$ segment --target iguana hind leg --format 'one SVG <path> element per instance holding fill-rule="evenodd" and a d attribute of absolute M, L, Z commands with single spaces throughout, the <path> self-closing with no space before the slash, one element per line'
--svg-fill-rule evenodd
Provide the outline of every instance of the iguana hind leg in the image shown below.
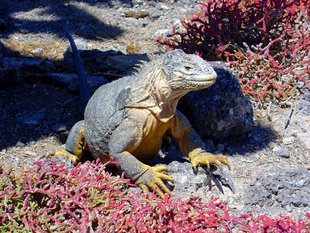
<path fill-rule="evenodd" d="M 59 150 L 58 150 L 52 153 L 55 155 L 59 155 L 64 156 L 68 158 L 72 164 L 75 164 L 82 159 L 83 151 L 87 145 L 86 144 L 85 136 L 84 131 L 84 121 L 78 121 L 72 128 L 70 132 L 66 142 L 65 149 Z"/>

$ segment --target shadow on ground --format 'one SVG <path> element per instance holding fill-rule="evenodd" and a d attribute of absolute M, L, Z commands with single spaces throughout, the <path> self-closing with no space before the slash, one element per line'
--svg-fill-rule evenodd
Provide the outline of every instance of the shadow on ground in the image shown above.
<path fill-rule="evenodd" d="M 30 73 L 27 77 L 17 78 L 15 82 L 5 88 L 0 89 L 0 149 L 17 145 L 19 142 L 24 144 L 52 134 L 60 135 L 61 142 L 64 143 L 68 132 L 76 121 L 83 119 L 83 110 L 80 103 L 78 92 L 69 91 L 67 88 L 50 85 L 44 82 L 44 79 L 36 79 L 32 78 Z M 239 136 L 222 140 L 214 141 L 215 147 L 211 149 L 207 147 L 208 151 L 214 153 L 221 147 L 223 148 L 222 153 L 227 154 L 232 154 L 236 153 L 243 154 L 260 150 L 276 139 L 276 136 L 270 128 L 260 125 L 256 125 L 249 133 Z M 96 57 L 89 51 L 81 51 L 82 58 L 86 67 L 93 72 L 104 72 L 111 71 L 112 65 L 100 66 L 104 63 L 100 61 L 106 57 L 106 52 L 95 50 Z M 141 56 L 136 56 L 129 59 L 130 55 L 126 56 L 128 66 L 121 65 L 126 68 L 124 72 L 131 70 L 133 71 L 132 67 L 137 64 L 138 60 L 147 59 L 147 56 L 141 54 Z M 65 72 L 65 66 L 74 66 L 73 61 L 69 54 L 66 55 L 60 72 Z M 5 54 L 12 53 L 2 46 L 1 54 Z M 161 163 L 169 163 L 173 158 L 166 157 L 166 161 L 161 161 Z M 112 63 L 118 64 L 118 55 L 113 56 L 116 60 Z M 90 66 L 101 68 L 98 70 L 91 70 Z M 128 74 L 120 74 L 121 77 Z M 170 147 L 166 143 L 165 148 Z M 12 75 L 18 76 L 18 74 L 14 73 Z M 179 158 L 180 162 L 185 160 Z M 35 73 L 37 71 L 33 70 L 31 72 Z M 115 71 L 120 70 L 116 67 Z M 70 70 L 74 73 L 76 71 Z"/>
<path fill-rule="evenodd" d="M 7 36 L 16 32 L 23 33 L 51 33 L 56 34 L 60 37 L 64 37 L 64 23 L 68 22 L 71 33 L 87 39 L 91 39 L 93 40 L 105 38 L 106 39 L 118 36 L 122 33 L 122 30 L 117 27 L 102 22 L 93 15 L 81 9 L 75 7 L 68 2 L 70 1 L 56 0 L 45 0 L 31 1 L 23 0 L 25 1 L 15 0 L 8 1 L 0 0 L 0 35 Z M 52 16 L 50 20 L 36 20 L 35 17 L 30 17 L 23 20 L 21 16 L 23 12 L 28 12 L 29 16 L 31 15 L 30 11 L 35 10 L 40 11 L 40 15 Z M 99 1 L 83 0 L 82 2 L 91 5 L 98 4 Z M 109 5 L 111 1 L 100 1 Z M 132 1 L 126 1 L 122 1 L 130 4 Z"/>

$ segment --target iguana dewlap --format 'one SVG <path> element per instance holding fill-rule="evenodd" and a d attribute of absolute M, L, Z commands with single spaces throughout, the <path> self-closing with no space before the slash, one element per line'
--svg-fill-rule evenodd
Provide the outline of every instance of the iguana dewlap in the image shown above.
<path fill-rule="evenodd" d="M 211 66 L 197 55 L 189 55 L 180 50 L 174 50 L 153 59 L 144 65 L 137 74 L 117 80 L 102 86 L 96 91 L 87 104 L 84 115 L 84 120 L 77 123 L 72 129 L 67 140 L 65 149 L 54 153 L 58 155 L 65 155 L 76 164 L 81 159 L 83 150 L 89 150 L 94 158 L 99 158 L 103 162 L 109 161 L 111 157 L 115 161 L 119 161 L 118 168 L 122 171 L 146 193 L 150 190 L 155 190 L 162 198 L 164 192 L 169 193 L 169 190 L 162 181 L 173 181 L 172 177 L 161 172 L 168 170 L 165 166 L 150 167 L 144 163 L 154 158 L 159 152 L 164 134 L 167 130 L 178 142 L 182 152 L 191 162 L 193 167 L 214 165 L 228 164 L 225 156 L 220 155 L 216 156 L 205 151 L 205 145 L 183 114 L 176 110 L 178 100 L 188 92 L 198 90 L 209 87 L 215 82 L 217 75 Z"/>

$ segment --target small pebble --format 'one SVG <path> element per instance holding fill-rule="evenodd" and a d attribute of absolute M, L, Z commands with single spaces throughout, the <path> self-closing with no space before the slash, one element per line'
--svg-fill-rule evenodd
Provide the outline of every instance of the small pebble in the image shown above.
<path fill-rule="evenodd" d="M 287 148 L 275 147 L 274 149 L 273 147 L 273 152 L 278 156 L 285 158 L 289 158 L 290 157 L 290 153 L 291 153 L 289 149 Z"/>
<path fill-rule="evenodd" d="M 60 124 L 56 124 L 53 128 L 53 131 L 57 133 L 61 133 L 67 131 L 68 129 L 67 125 L 62 123 L 58 123 Z"/>
<path fill-rule="evenodd" d="M 41 53 L 44 51 L 43 48 L 36 48 L 38 49 L 34 49 L 32 52 L 36 54 Z"/>
<path fill-rule="evenodd" d="M 25 145 L 25 144 L 19 141 L 16 143 L 16 147 L 24 147 Z"/>
<path fill-rule="evenodd" d="M 292 144 L 295 140 L 295 138 L 293 137 L 285 137 L 287 138 L 283 138 L 283 143 L 287 145 L 290 144 Z"/>
<path fill-rule="evenodd" d="M 30 151 L 25 151 L 25 155 L 31 156 L 32 157 L 36 157 L 38 154 L 36 152 Z"/>

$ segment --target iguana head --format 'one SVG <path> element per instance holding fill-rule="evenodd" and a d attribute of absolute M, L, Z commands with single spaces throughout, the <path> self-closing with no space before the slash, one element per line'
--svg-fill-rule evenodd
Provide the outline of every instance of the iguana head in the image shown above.
<path fill-rule="evenodd" d="M 214 84 L 216 79 L 217 75 L 213 68 L 205 61 L 197 55 L 187 54 L 180 50 L 175 50 L 166 53 L 162 58 L 162 65 L 161 63 L 162 75 L 166 80 L 169 86 L 173 90 L 183 90 L 186 92 L 193 90 L 198 90 L 206 88 Z"/>
<path fill-rule="evenodd" d="M 153 57 L 150 62 L 144 65 L 140 71 L 136 74 L 132 80 L 132 84 L 128 87 L 128 91 L 123 93 L 124 107 L 131 108 L 142 108 L 147 109 L 154 113 L 160 121 L 167 121 L 173 117 L 175 113 L 178 100 L 188 92 L 191 91 L 203 89 L 208 87 L 215 83 L 217 75 L 212 67 L 208 63 L 198 56 L 186 54 L 181 50 L 173 50 L 162 55 Z"/>

